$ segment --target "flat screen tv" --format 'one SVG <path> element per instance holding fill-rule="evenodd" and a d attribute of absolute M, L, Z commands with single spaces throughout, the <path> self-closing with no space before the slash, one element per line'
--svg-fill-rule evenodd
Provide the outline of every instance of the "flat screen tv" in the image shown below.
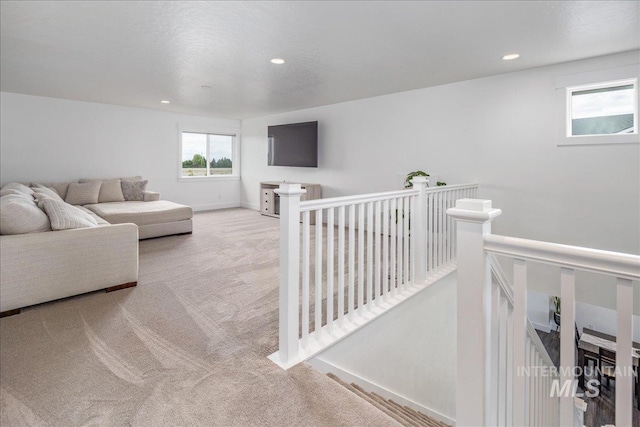
<path fill-rule="evenodd" d="M 268 166 L 318 167 L 317 145 L 318 137 L 318 121 L 310 122 L 272 126 L 268 126 Z"/>

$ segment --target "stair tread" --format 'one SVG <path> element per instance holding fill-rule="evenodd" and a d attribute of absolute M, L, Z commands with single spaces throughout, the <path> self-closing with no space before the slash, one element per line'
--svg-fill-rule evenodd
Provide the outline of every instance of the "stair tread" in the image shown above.
<path fill-rule="evenodd" d="M 373 392 L 368 392 L 355 383 L 349 384 L 342 380 L 333 373 L 328 373 L 326 375 L 364 400 L 370 403 L 389 416 L 403 425 L 410 427 L 451 427 L 440 421 L 434 419 L 424 414 L 409 407 L 385 398 Z"/>

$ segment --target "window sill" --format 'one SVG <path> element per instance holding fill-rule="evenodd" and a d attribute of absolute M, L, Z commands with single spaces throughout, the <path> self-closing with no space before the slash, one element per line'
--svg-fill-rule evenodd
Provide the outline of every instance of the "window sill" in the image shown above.
<path fill-rule="evenodd" d="M 178 177 L 178 182 L 190 182 L 223 181 L 239 181 L 241 176 L 235 175 L 222 175 L 220 176 L 215 176 L 193 177 Z"/>
<path fill-rule="evenodd" d="M 584 136 L 566 137 L 562 138 L 558 141 L 557 146 L 576 146 L 599 145 L 609 145 L 632 144 L 640 144 L 640 136 L 637 134 L 625 134 L 621 135 L 604 135 Z"/>

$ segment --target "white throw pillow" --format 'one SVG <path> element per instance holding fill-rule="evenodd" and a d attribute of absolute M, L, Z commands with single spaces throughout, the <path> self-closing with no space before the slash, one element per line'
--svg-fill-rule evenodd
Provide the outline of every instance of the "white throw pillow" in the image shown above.
<path fill-rule="evenodd" d="M 97 221 L 87 213 L 67 203 L 60 201 L 47 198 L 42 201 L 42 205 L 45 211 L 48 216 L 53 230 L 61 230 L 93 227 L 97 227 Z"/>
<path fill-rule="evenodd" d="M 2 190 L 5 190 L 12 189 L 28 195 L 33 195 L 33 190 L 26 185 L 22 184 L 23 183 L 11 182 L 13 183 L 8 183 L 2 187 Z"/>
<path fill-rule="evenodd" d="M 24 234 L 28 233 L 50 231 L 51 229 L 49 219 L 45 213 L 37 206 L 32 198 L 30 199 L 23 194 L 18 195 L 14 194 L 10 194 L 0 198 L 0 234 L 5 235 Z"/>
<path fill-rule="evenodd" d="M 36 186 L 32 188 L 34 192 L 34 196 L 38 202 L 45 198 L 51 198 L 55 200 L 64 201 L 59 195 L 55 189 L 45 187 L 37 183 Z"/>
<path fill-rule="evenodd" d="M 81 205 L 98 203 L 100 190 L 102 182 L 100 181 L 92 181 L 94 182 L 80 183 L 71 183 L 69 184 L 65 201 L 72 205 Z"/>

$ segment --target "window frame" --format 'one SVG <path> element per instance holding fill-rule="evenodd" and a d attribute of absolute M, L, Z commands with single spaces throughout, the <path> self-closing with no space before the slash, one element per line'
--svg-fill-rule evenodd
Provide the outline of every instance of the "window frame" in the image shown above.
<path fill-rule="evenodd" d="M 640 65 L 632 65 L 613 69 L 601 70 L 568 76 L 564 76 L 556 78 L 556 89 L 558 93 L 559 116 L 560 116 L 558 129 L 557 146 L 607 145 L 618 144 L 640 144 L 640 138 L 638 126 L 639 122 L 638 117 L 639 110 L 638 101 L 638 83 L 640 71 Z M 572 123 L 572 94 L 579 91 L 612 87 L 633 84 L 634 96 L 634 132 L 628 133 L 593 135 L 571 135 Z"/>
<path fill-rule="evenodd" d="M 209 129 L 207 130 L 199 126 L 178 126 L 178 165 L 177 170 L 179 182 L 192 182 L 213 181 L 240 180 L 240 132 L 236 129 L 223 128 Z M 194 133 L 212 135 L 220 135 L 233 137 L 232 144 L 232 173 L 229 175 L 187 176 L 182 176 L 182 169 L 183 139 L 183 133 Z M 209 171 L 208 158 L 207 160 L 207 171 Z M 207 150 L 209 149 L 207 142 Z"/>

